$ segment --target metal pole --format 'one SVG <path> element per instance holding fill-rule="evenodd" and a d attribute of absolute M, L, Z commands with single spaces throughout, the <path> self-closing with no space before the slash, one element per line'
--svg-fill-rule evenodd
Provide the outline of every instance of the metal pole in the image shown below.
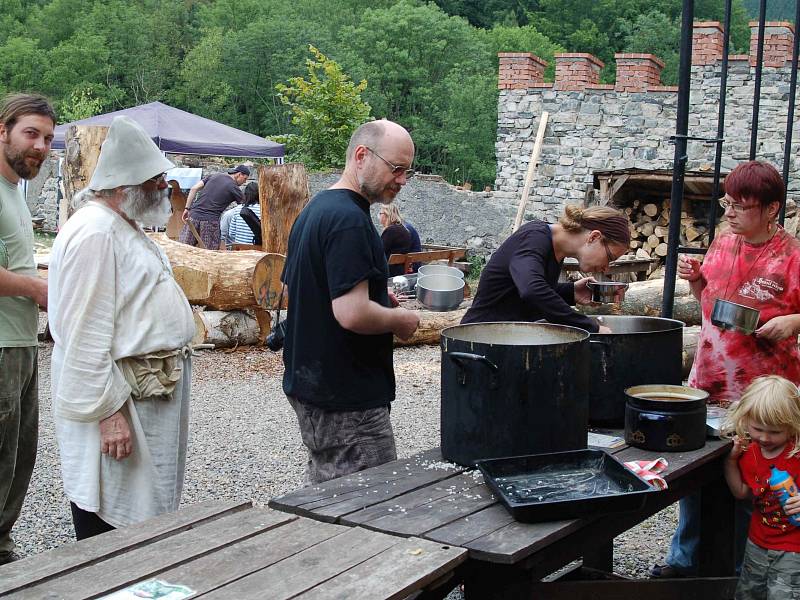
<path fill-rule="evenodd" d="M 758 130 L 760 97 L 765 29 L 766 0 L 760 0 L 760 10 L 759 17 L 756 62 L 755 80 L 753 104 L 753 111 L 749 159 L 755 161 Z"/>
<path fill-rule="evenodd" d="M 789 168 L 791 157 L 791 151 L 794 120 L 795 100 L 795 96 L 797 80 L 798 56 L 798 52 L 800 48 L 800 36 L 796 30 L 793 42 L 793 50 L 788 109 L 783 166 L 783 178 L 785 186 L 784 198 L 784 202 L 781 208 L 779 219 L 780 224 L 783 225 L 785 220 L 786 202 L 788 190 L 789 176 Z M 800 0 L 796 0 L 796 6 L 795 29 L 800 25 Z"/>
<path fill-rule="evenodd" d="M 731 12 L 732 0 L 726 0 L 724 22 L 722 59 L 719 98 L 719 106 L 717 136 L 714 175 L 712 194 L 708 212 L 709 238 L 709 247 L 714 238 L 717 218 L 719 190 L 723 137 L 725 126 L 724 122 L 725 116 L 727 81 Z"/>
<path fill-rule="evenodd" d="M 661 317 L 672 318 L 677 266 L 677 254 L 680 231 L 681 212 L 684 189 L 684 174 L 687 157 L 687 143 L 689 100 L 691 81 L 691 71 L 694 0 L 683 0 L 679 76 L 679 84 L 672 186 L 671 193 L 668 252 L 666 258 Z"/>

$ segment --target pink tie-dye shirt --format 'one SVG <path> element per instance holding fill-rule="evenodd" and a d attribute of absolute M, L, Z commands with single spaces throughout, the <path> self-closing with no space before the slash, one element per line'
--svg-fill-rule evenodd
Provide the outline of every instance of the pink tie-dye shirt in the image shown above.
<path fill-rule="evenodd" d="M 707 283 L 700 297 L 703 323 L 693 366 L 689 378 L 689 385 L 710 392 L 710 403 L 725 406 L 739 399 L 743 391 L 755 377 L 767 374 L 779 375 L 800 385 L 800 353 L 795 335 L 778 343 L 733 331 L 719 329 L 711 323 L 710 319 L 715 300 L 720 298 L 760 310 L 759 327 L 776 316 L 800 313 L 800 242 L 780 228 L 767 243 L 756 245 L 747 243 L 738 235 L 727 233 L 716 237 L 703 262 L 701 272 Z"/>

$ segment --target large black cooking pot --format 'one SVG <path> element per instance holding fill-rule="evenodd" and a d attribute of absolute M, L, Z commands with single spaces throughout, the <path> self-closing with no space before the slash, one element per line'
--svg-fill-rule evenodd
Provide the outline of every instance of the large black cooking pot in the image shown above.
<path fill-rule="evenodd" d="M 709 394 L 702 390 L 685 386 L 671 385 L 639 385 L 626 389 L 627 404 L 625 411 L 625 440 L 629 445 L 653 451 L 686 451 L 698 449 L 704 446 L 706 437 L 706 401 Z"/>
<path fill-rule="evenodd" d="M 684 323 L 677 320 L 651 317 L 631 316 L 602 316 L 594 319 L 613 330 L 610 334 L 590 334 L 591 361 L 589 397 L 589 423 L 598 426 L 621 428 L 625 420 L 625 389 L 634 385 L 658 383 L 680 385 L 682 381 L 682 339 Z"/>
<path fill-rule="evenodd" d="M 477 460 L 484 459 L 586 448 L 588 409 L 589 333 L 581 329 L 549 324 L 504 322 L 467 324 L 443 329 L 441 337 L 442 362 L 441 375 L 441 450 L 444 458 L 464 465 L 473 465 Z"/>

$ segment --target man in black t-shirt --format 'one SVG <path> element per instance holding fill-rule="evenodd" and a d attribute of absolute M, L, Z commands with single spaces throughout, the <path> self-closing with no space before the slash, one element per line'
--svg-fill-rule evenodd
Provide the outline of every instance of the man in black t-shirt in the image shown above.
<path fill-rule="evenodd" d="M 191 188 L 188 195 L 185 209 L 182 216 L 184 224 L 179 236 L 179 241 L 197 247 L 198 242 L 190 226 L 193 225 L 203 243 L 204 247 L 211 250 L 219 250 L 221 241 L 220 220 L 222 214 L 232 202 L 242 203 L 244 199 L 243 194 L 239 187 L 244 184 L 250 174 L 249 168 L 244 165 L 240 165 L 228 170 L 227 174 L 219 173 L 205 177 Z M 195 200 L 199 190 L 203 190 L 199 197 Z"/>
<path fill-rule="evenodd" d="M 396 123 L 383 120 L 364 124 L 351 136 L 344 173 L 332 187 L 317 194 L 297 217 L 289 238 L 286 264 L 282 276 L 290 300 L 283 357 L 285 366 L 283 388 L 298 417 L 302 439 L 310 454 L 306 473 L 309 483 L 318 483 L 396 459 L 395 445 L 388 410 L 395 395 L 392 349 L 392 334 L 407 340 L 420 323 L 416 313 L 400 308 L 387 291 L 388 269 L 381 241 L 369 215 L 370 204 L 391 202 L 409 178 L 415 147 L 408 132 Z"/>

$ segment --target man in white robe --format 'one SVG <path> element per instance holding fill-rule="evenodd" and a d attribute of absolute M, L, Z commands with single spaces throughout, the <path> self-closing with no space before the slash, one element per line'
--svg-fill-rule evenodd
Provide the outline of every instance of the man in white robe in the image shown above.
<path fill-rule="evenodd" d="M 110 127 L 89 186 L 82 193 L 86 204 L 63 226 L 54 243 L 49 270 L 49 320 L 54 342 L 51 371 L 54 418 L 65 492 L 70 501 L 77 540 L 119 527 L 129 525 L 178 508 L 183 482 L 187 441 L 191 368 L 188 345 L 195 331 L 191 310 L 186 297 L 174 279 L 166 254 L 143 232 L 141 225 L 157 226 L 165 224 L 171 212 L 164 172 L 173 167 L 139 125 L 126 117 L 117 117 Z"/>

